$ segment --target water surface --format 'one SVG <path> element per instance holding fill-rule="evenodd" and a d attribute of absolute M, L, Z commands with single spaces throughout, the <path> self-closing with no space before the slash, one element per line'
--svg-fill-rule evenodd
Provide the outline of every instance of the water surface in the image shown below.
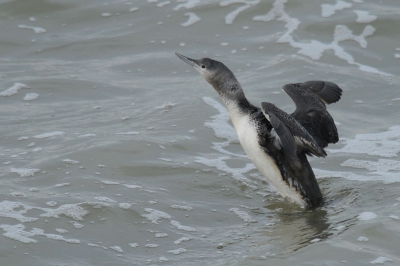
<path fill-rule="evenodd" d="M 400 198 L 400 161 L 399 86 L 400 34 L 398 26 L 400 8 L 395 0 L 378 2 L 370 0 L 322 1 L 238 1 L 102 1 L 4 1 L 0 2 L 1 36 L 0 81 L 1 122 L 0 163 L 0 263 L 6 265 L 333 265 L 399 264 Z M 192 69 L 174 55 L 176 51 L 192 58 L 210 57 L 223 62 L 234 72 L 252 104 L 269 101 L 289 112 L 294 110 L 294 103 L 280 89 L 284 84 L 316 79 L 334 81 L 344 90 L 342 99 L 328 108 L 337 123 L 341 141 L 329 147 L 327 159 L 310 158 L 327 203 L 315 211 L 306 211 L 285 201 L 248 160 L 239 144 L 226 110 L 215 91 Z"/>

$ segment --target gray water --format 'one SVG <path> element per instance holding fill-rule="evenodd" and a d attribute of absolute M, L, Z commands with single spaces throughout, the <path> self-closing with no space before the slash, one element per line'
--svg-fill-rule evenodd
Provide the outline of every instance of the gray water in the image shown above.
<path fill-rule="evenodd" d="M 1 131 L 0 154 L 0 265 L 339 265 L 400 264 L 399 248 L 400 244 L 400 124 L 399 119 L 400 7 L 397 0 L 378 1 L 364 0 L 284 1 L 235 0 L 229 1 L 105 1 L 101 0 L 67 1 L 60 0 L 44 1 L 0 0 L 0 75 Z M 284 200 L 248 160 L 240 146 L 226 110 L 212 87 L 196 72 L 174 55 L 176 51 L 192 58 L 210 57 L 223 62 L 234 72 L 252 103 L 271 102 L 288 112 L 294 111 L 294 104 L 280 89 L 284 84 L 318 79 L 335 82 L 344 90 L 342 99 L 328 108 L 337 124 L 341 140 L 328 148 L 328 158 L 309 158 L 327 203 L 314 211 L 306 211 Z"/>

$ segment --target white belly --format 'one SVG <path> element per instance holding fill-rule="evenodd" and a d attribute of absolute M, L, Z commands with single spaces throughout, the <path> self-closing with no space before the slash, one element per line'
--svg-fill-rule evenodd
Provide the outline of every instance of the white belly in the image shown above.
<path fill-rule="evenodd" d="M 283 181 L 281 174 L 273 159 L 262 149 L 258 142 L 258 134 L 255 125 L 249 121 L 249 117 L 245 116 L 236 116 L 232 120 L 238 135 L 239 140 L 244 150 L 248 157 L 253 163 L 260 172 L 263 175 L 276 187 L 282 196 L 302 206 L 306 206 L 306 203 L 301 197 L 295 190 L 290 188 L 285 181 Z"/>

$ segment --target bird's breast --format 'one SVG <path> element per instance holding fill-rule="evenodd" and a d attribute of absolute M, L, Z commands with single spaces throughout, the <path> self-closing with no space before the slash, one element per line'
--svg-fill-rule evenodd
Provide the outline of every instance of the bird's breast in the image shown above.
<path fill-rule="evenodd" d="M 257 121 L 253 120 L 250 116 L 241 115 L 243 116 L 238 115 L 234 117 L 231 116 L 232 121 L 237 132 L 240 143 L 248 157 L 253 163 L 263 176 L 265 176 L 278 190 L 282 196 L 287 198 L 292 201 L 297 203 L 302 206 L 305 206 L 305 202 L 299 194 L 290 187 L 288 185 L 283 179 L 280 171 L 274 158 L 271 157 L 259 143 L 259 139 L 260 135 L 257 129 Z"/>

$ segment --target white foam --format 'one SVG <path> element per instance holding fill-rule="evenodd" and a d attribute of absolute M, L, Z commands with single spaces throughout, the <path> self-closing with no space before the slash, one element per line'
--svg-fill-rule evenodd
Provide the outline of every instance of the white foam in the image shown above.
<path fill-rule="evenodd" d="M 158 3 L 157 6 L 158 7 L 162 7 L 171 3 L 170 1 L 163 1 L 165 2 Z"/>
<path fill-rule="evenodd" d="M 64 241 L 68 243 L 77 244 L 81 243 L 80 242 L 80 240 L 76 239 L 67 239 L 62 236 L 63 235 L 52 234 L 48 234 L 44 233 L 44 230 L 42 229 L 37 228 L 33 228 L 30 232 L 34 233 L 35 235 L 44 236 L 49 239 L 56 240 Z"/>
<path fill-rule="evenodd" d="M 187 21 L 181 24 L 181 26 L 186 27 L 187 27 L 196 23 L 200 21 L 201 19 L 196 14 L 192 12 L 187 12 L 189 13 L 184 13 L 186 14 L 184 15 L 189 17 Z"/>
<path fill-rule="evenodd" d="M 70 221 L 69 223 L 73 225 L 75 228 L 80 229 L 84 227 L 84 225 L 79 223 L 75 221 Z"/>
<path fill-rule="evenodd" d="M 186 231 L 189 232 L 196 232 L 197 230 L 195 228 L 188 226 L 181 225 L 178 221 L 172 220 L 170 221 L 171 225 L 180 230 Z"/>
<path fill-rule="evenodd" d="M 119 203 L 118 206 L 122 209 L 126 209 L 124 210 L 129 209 L 131 209 L 129 208 L 133 205 L 129 203 Z"/>
<path fill-rule="evenodd" d="M 120 183 L 119 182 L 111 181 L 101 181 L 102 184 L 109 185 L 119 185 Z"/>
<path fill-rule="evenodd" d="M 158 224 L 159 220 L 163 219 L 167 219 L 167 220 L 171 219 L 171 216 L 168 214 L 164 212 L 157 210 L 149 208 L 145 208 L 145 211 L 149 213 L 150 214 L 143 214 L 142 217 L 144 217 L 151 222 L 155 224 Z"/>
<path fill-rule="evenodd" d="M 321 5 L 321 12 L 322 17 L 329 17 L 335 14 L 336 12 L 337 11 L 352 7 L 352 4 L 342 1 L 338 0 L 340 1 L 336 1 L 336 2 L 334 5 L 324 4 Z"/>
<path fill-rule="evenodd" d="M 3 235 L 11 239 L 22 242 L 27 244 L 30 243 L 37 243 L 38 241 L 30 237 L 39 236 L 44 236 L 49 239 L 55 240 L 59 240 L 64 241 L 68 243 L 79 244 L 81 240 L 75 239 L 67 239 L 60 235 L 54 234 L 48 234 L 44 233 L 44 230 L 38 228 L 34 228 L 30 231 L 25 231 L 25 226 L 22 224 L 10 225 L 4 224 L 0 224 L 0 228 L 4 230 L 5 232 Z"/>
<path fill-rule="evenodd" d="M 59 183 L 61 184 L 57 184 L 53 187 L 63 187 L 68 186 L 71 184 L 69 183 Z"/>
<path fill-rule="evenodd" d="M 176 103 L 168 102 L 165 103 L 159 106 L 157 106 L 154 108 L 155 110 L 160 109 L 168 110 L 174 108 L 172 107 L 176 106 Z"/>
<path fill-rule="evenodd" d="M 25 136 L 23 136 L 21 137 L 16 140 L 20 141 L 29 139 L 29 137 Z"/>
<path fill-rule="evenodd" d="M 23 100 L 28 101 L 36 100 L 39 96 L 39 94 L 35 93 L 27 93 L 23 99 Z"/>
<path fill-rule="evenodd" d="M 110 248 L 118 252 L 119 253 L 123 253 L 124 252 L 122 248 L 119 246 L 110 246 Z"/>
<path fill-rule="evenodd" d="M 142 188 L 142 186 L 128 184 L 124 184 L 125 187 L 130 188 L 134 188 L 132 189 L 138 188 Z"/>
<path fill-rule="evenodd" d="M 383 256 L 379 257 L 374 260 L 369 262 L 371 264 L 384 264 L 386 262 L 392 262 L 393 260 L 389 258 L 385 257 L 381 257 Z"/>
<path fill-rule="evenodd" d="M 157 238 L 163 238 L 168 237 L 168 234 L 164 233 L 156 233 L 155 236 Z"/>
<path fill-rule="evenodd" d="M 45 208 L 43 208 L 35 207 L 46 212 L 40 215 L 42 217 L 49 217 L 58 218 L 61 216 L 59 215 L 64 215 L 73 219 L 77 221 L 83 221 L 83 217 L 87 215 L 89 212 L 77 204 L 64 204 L 55 209 Z"/>
<path fill-rule="evenodd" d="M 95 134 L 93 134 L 89 133 L 87 134 L 80 135 L 77 137 L 93 137 L 97 135 Z"/>
<path fill-rule="evenodd" d="M 107 12 L 105 12 L 100 15 L 104 17 L 108 17 L 112 16 L 112 14 Z"/>
<path fill-rule="evenodd" d="M 364 213 L 359 214 L 357 218 L 361 221 L 365 221 L 374 219 L 378 216 L 375 213 L 371 212 L 362 212 Z"/>
<path fill-rule="evenodd" d="M 10 193 L 11 196 L 18 198 L 26 198 L 27 196 L 26 194 L 22 192 L 17 191 L 15 192 Z"/>
<path fill-rule="evenodd" d="M 369 175 L 361 174 L 357 174 L 352 172 L 346 171 L 347 172 L 335 171 L 330 171 L 318 169 L 314 168 L 314 171 L 315 175 L 318 179 L 320 178 L 324 178 L 339 177 L 354 181 L 364 181 L 362 182 L 371 181 L 383 181 L 384 184 L 396 183 L 400 182 L 400 178 L 398 174 L 399 173 L 377 172 L 373 172 L 376 174 L 367 174 Z"/>
<path fill-rule="evenodd" d="M 150 248 L 156 248 L 160 245 L 156 244 L 146 244 L 145 247 Z"/>
<path fill-rule="evenodd" d="M 60 233 L 67 233 L 68 231 L 64 229 L 58 228 L 55 229 L 55 230 Z"/>
<path fill-rule="evenodd" d="M 129 245 L 131 248 L 135 248 L 139 246 L 137 243 L 129 243 Z"/>
<path fill-rule="evenodd" d="M 70 159 L 64 159 L 62 160 L 64 163 L 73 164 L 79 164 L 79 161 L 74 160 Z"/>
<path fill-rule="evenodd" d="M 344 41 L 349 40 L 353 40 L 359 43 L 359 44 L 362 48 L 366 48 L 367 44 L 366 37 L 371 36 L 375 32 L 375 28 L 373 26 L 369 25 L 366 26 L 363 31 L 359 36 L 353 35 L 352 31 L 345 26 L 343 25 L 337 25 L 335 28 L 334 37 L 336 42 Z"/>
<path fill-rule="evenodd" d="M 175 205 L 173 205 L 169 206 L 174 209 L 184 210 L 187 211 L 191 211 L 193 208 L 189 206 Z"/>
<path fill-rule="evenodd" d="M 217 158 L 211 159 L 203 157 L 195 157 L 195 162 L 211 167 L 213 167 L 217 169 L 226 173 L 231 174 L 234 179 L 244 185 L 253 189 L 258 189 L 258 187 L 256 183 L 244 176 L 244 174 L 256 168 L 253 163 L 248 163 L 242 168 L 232 168 L 228 166 L 226 161 L 232 158 L 225 156 Z"/>
<path fill-rule="evenodd" d="M 344 166 L 356 168 L 363 168 L 367 169 L 371 171 L 381 172 L 396 171 L 400 171 L 400 161 L 384 159 L 379 159 L 378 162 L 362 160 L 353 159 L 349 159 L 347 160 L 340 165 Z"/>
<path fill-rule="evenodd" d="M 22 89 L 27 89 L 31 88 L 27 85 L 22 83 L 15 83 L 13 86 L 7 89 L 0 93 L 0 96 L 4 97 L 8 97 L 18 93 L 19 90 Z"/>
<path fill-rule="evenodd" d="M 345 61 L 349 64 L 358 66 L 361 71 L 387 76 L 394 76 L 392 75 L 378 70 L 378 69 L 356 62 L 351 54 L 347 53 L 339 44 L 340 41 L 344 41 L 349 39 L 357 41 L 366 47 L 365 37 L 371 35 L 375 29 L 371 26 L 368 25 L 360 36 L 354 36 L 346 26 L 338 25 L 335 30 L 334 39 L 331 43 L 323 43 L 317 40 L 312 40 L 305 42 L 298 42 L 293 33 L 295 32 L 300 24 L 299 20 L 290 16 L 285 10 L 285 4 L 288 0 L 275 0 L 273 7 L 266 15 L 256 16 L 252 20 L 259 21 L 263 21 L 268 22 L 274 20 L 280 21 L 286 23 L 285 27 L 287 31 L 283 33 L 277 42 L 280 43 L 288 43 L 293 47 L 299 49 L 298 53 L 314 60 L 319 60 L 324 52 L 329 50 L 333 50 L 335 56 Z M 326 5 L 323 8 L 323 15 L 327 16 L 343 7 L 351 5 L 351 4 L 341 1 L 337 1 L 336 5 Z M 341 36 L 342 32 L 346 32 L 346 36 Z"/>
<path fill-rule="evenodd" d="M 24 29 L 30 29 L 34 31 L 36 33 L 44 33 L 47 31 L 43 28 L 37 27 L 25 25 L 21 24 L 23 25 L 18 25 L 19 28 Z"/>
<path fill-rule="evenodd" d="M 135 7 L 133 7 L 129 9 L 129 12 L 133 12 L 139 10 L 139 8 Z"/>
<path fill-rule="evenodd" d="M 111 203 L 116 203 L 116 201 L 111 199 L 107 197 L 94 197 L 95 199 L 102 202 Z"/>
<path fill-rule="evenodd" d="M 230 116 L 225 106 L 224 106 L 216 100 L 210 97 L 203 97 L 203 101 L 210 106 L 217 110 L 219 114 L 212 116 L 210 121 L 205 122 L 204 125 L 209 128 L 213 129 L 215 136 L 219 138 L 226 139 L 228 143 L 225 145 L 227 146 L 231 143 L 239 143 L 239 140 L 234 128 L 229 122 L 230 120 Z"/>
<path fill-rule="evenodd" d="M 225 23 L 228 25 L 231 25 L 237 16 L 242 12 L 260 3 L 260 0 L 228 0 L 220 2 L 220 6 L 223 7 L 228 6 L 234 4 L 244 4 L 235 10 L 227 15 L 226 15 L 225 19 Z"/>
<path fill-rule="evenodd" d="M 343 138 L 342 141 L 344 141 L 346 145 L 340 149 L 330 149 L 329 151 L 332 153 L 340 153 L 363 154 L 374 155 L 384 157 L 396 157 L 400 150 L 400 126 L 394 126 L 389 128 L 389 130 L 385 132 L 368 134 L 357 134 L 353 139 L 349 139 Z"/>
<path fill-rule="evenodd" d="M 361 236 L 358 238 L 357 237 L 357 241 L 364 242 L 370 241 L 369 240 L 367 237 Z"/>
<path fill-rule="evenodd" d="M 45 203 L 47 204 L 45 205 L 52 207 L 56 206 L 59 204 L 55 201 L 49 201 Z"/>
<path fill-rule="evenodd" d="M 0 228 L 4 230 L 5 232 L 3 235 L 11 239 L 22 242 L 27 244 L 30 243 L 37 243 L 37 240 L 28 237 L 36 236 L 35 235 L 35 234 L 31 232 L 24 231 L 25 227 L 23 224 L 10 225 L 4 224 L 0 224 Z"/>
<path fill-rule="evenodd" d="M 126 132 L 116 133 L 116 135 L 137 135 L 140 133 L 136 131 L 128 131 L 130 132 Z"/>
<path fill-rule="evenodd" d="M 178 255 L 186 252 L 188 251 L 184 248 L 178 248 L 178 249 L 167 251 L 169 253 L 173 253 L 171 254 Z"/>
<path fill-rule="evenodd" d="M 31 217 L 25 217 L 24 214 L 25 214 L 30 210 L 34 208 L 32 207 L 21 203 L 5 200 L 7 201 L 4 201 L 0 202 L 0 217 L 9 218 L 11 218 L 23 223 L 26 222 L 32 222 L 38 220 L 37 218 Z"/>
<path fill-rule="evenodd" d="M 176 244 L 181 244 L 182 242 L 186 242 L 192 240 L 192 238 L 188 237 L 182 237 L 174 241 L 174 244 L 178 245 Z"/>
<path fill-rule="evenodd" d="M 233 212 L 241 219 L 247 223 L 256 223 L 257 221 L 252 218 L 247 212 L 243 211 L 241 211 L 237 208 L 231 208 L 229 211 Z"/>
<path fill-rule="evenodd" d="M 175 11 L 180 9 L 183 8 L 189 9 L 193 8 L 198 5 L 201 1 L 202 0 L 187 0 L 187 2 L 183 4 L 180 4 L 175 7 L 174 8 Z M 181 1 L 180 1 L 178 2 L 183 2 Z"/>
<path fill-rule="evenodd" d="M 357 18 L 356 22 L 361 23 L 370 23 L 376 20 L 377 18 L 378 17 L 374 15 L 370 15 L 368 11 L 356 10 L 353 11 L 355 14 L 356 12 Z"/>
<path fill-rule="evenodd" d="M 161 256 L 160 258 L 159 256 L 159 261 L 162 262 L 170 261 L 169 260 L 169 259 L 163 256 Z"/>
<path fill-rule="evenodd" d="M 173 162 L 173 160 L 166 158 L 157 158 L 160 160 L 168 162 Z"/>
<path fill-rule="evenodd" d="M 20 175 L 20 177 L 25 177 L 34 176 L 34 174 L 40 171 L 40 169 L 36 169 L 20 168 L 10 168 L 10 170 L 12 173 L 16 173 Z"/>
<path fill-rule="evenodd" d="M 65 133 L 66 132 L 58 131 L 52 131 L 54 132 L 49 132 L 33 136 L 35 138 L 41 139 L 44 138 L 48 138 L 50 137 L 64 135 Z"/>
<path fill-rule="evenodd" d="M 393 215 L 389 215 L 388 217 L 395 220 L 399 220 L 400 219 L 399 216 Z"/>

